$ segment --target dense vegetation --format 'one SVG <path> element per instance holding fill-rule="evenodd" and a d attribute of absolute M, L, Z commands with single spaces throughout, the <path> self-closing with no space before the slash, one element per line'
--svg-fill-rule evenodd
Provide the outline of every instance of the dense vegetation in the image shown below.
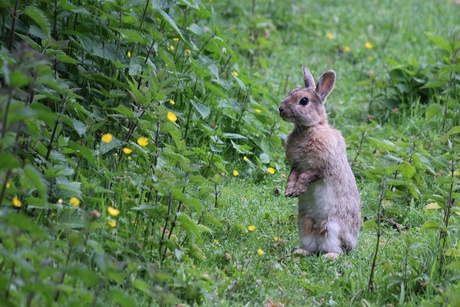
<path fill-rule="evenodd" d="M 249 305 L 283 306 L 324 305 L 434 305 L 453 306 L 460 301 L 459 199 L 460 195 L 460 52 L 459 5 L 445 1 L 355 1 L 351 4 L 331 1 L 192 1 L 153 1 L 149 0 L 91 1 L 11 0 L 0 2 L 0 301 L 9 306 Z M 293 257 L 292 252 L 298 244 L 294 201 L 283 197 L 287 170 L 282 145 L 290 126 L 279 119 L 277 106 L 287 91 L 302 84 L 301 64 L 307 64 L 315 76 L 332 67 L 338 74 L 337 86 L 327 102 L 330 122 L 342 131 L 349 148 L 349 157 L 362 194 L 364 225 L 357 250 L 334 261 L 320 257 Z"/>

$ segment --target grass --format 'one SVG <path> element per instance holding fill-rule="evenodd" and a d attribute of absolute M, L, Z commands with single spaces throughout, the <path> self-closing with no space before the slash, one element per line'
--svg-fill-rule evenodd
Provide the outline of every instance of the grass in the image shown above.
<path fill-rule="evenodd" d="M 15 46 L 9 47 L 12 14 L 2 12 L 0 25 L 4 91 L 0 91 L 1 138 L 0 165 L 0 297 L 12 306 L 62 305 L 125 306 L 344 306 L 457 306 L 460 299 L 458 188 L 459 154 L 458 53 L 447 52 L 444 42 L 458 25 L 460 6 L 446 1 L 261 1 L 210 1 L 203 4 L 193 1 L 157 2 L 148 7 L 134 2 L 80 2 L 78 10 L 65 1 L 54 3 L 36 0 L 21 5 Z M 292 127 L 278 118 L 278 104 L 289 89 L 302 85 L 302 64 L 308 65 L 316 79 L 325 69 L 335 69 L 338 82 L 327 103 L 330 123 L 341 131 L 347 141 L 349 158 L 361 192 L 364 223 L 356 251 L 333 260 L 320 256 L 298 257 L 292 254 L 298 246 L 296 199 L 283 197 L 288 170 L 281 141 Z M 373 264 L 375 269 L 372 292 L 369 285 Z M 14 12 L 13 1 L 1 5 Z M 100 138 L 109 133 L 114 137 L 107 142 Z"/>

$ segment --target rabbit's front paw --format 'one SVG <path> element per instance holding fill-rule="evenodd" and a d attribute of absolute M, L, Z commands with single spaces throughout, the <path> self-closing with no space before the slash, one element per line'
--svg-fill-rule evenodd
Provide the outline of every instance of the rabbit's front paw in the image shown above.
<path fill-rule="evenodd" d="M 297 197 L 301 195 L 306 192 L 307 187 L 299 184 L 288 184 L 286 190 L 286 196 L 289 197 Z"/>

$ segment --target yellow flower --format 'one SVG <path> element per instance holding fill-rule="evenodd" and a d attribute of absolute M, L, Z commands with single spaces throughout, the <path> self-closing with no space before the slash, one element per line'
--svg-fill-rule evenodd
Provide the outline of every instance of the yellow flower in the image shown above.
<path fill-rule="evenodd" d="M 80 205 L 80 200 L 78 198 L 74 197 L 72 197 L 69 202 L 70 202 L 71 205 L 77 207 Z"/>
<path fill-rule="evenodd" d="M 179 38 L 173 38 L 173 41 L 177 42 L 178 40 L 179 42 Z"/>
<path fill-rule="evenodd" d="M 255 109 L 256 114 L 257 113 L 261 113 L 262 111 L 259 109 Z"/>
<path fill-rule="evenodd" d="M 233 74 L 236 78 L 238 76 L 238 72 L 237 71 L 233 71 L 232 75 Z"/>
<path fill-rule="evenodd" d="M 107 209 L 107 210 L 109 214 L 109 215 L 114 216 L 114 217 L 119 215 L 120 214 L 120 210 L 117 209 L 110 206 Z"/>
<path fill-rule="evenodd" d="M 132 153 L 132 149 L 126 147 L 122 149 L 124 154 L 128 155 Z"/>
<path fill-rule="evenodd" d="M 332 39 L 333 37 L 334 36 L 330 33 L 326 33 L 326 37 L 329 39 Z"/>
<path fill-rule="evenodd" d="M 240 173 L 236 170 L 233 170 L 233 176 L 237 177 L 239 174 Z"/>
<path fill-rule="evenodd" d="M 5 186 L 7 190 L 8 189 L 11 187 L 11 186 L 10 182 L 7 182 Z"/>
<path fill-rule="evenodd" d="M 137 142 L 140 146 L 144 147 L 148 145 L 148 138 L 144 137 L 139 137 L 141 138 L 138 138 Z"/>
<path fill-rule="evenodd" d="M 61 198 L 59 199 L 58 199 L 57 203 L 60 204 L 62 204 L 63 203 L 63 199 Z"/>
<path fill-rule="evenodd" d="M 279 237 L 276 236 L 273 238 L 275 242 L 279 241 Z"/>
<path fill-rule="evenodd" d="M 112 141 L 113 137 L 109 132 L 108 134 L 104 134 L 102 137 L 102 141 L 106 143 L 110 143 Z"/>
<path fill-rule="evenodd" d="M 190 55 L 191 54 L 191 50 L 187 49 L 185 52 L 186 55 Z"/>
<path fill-rule="evenodd" d="M 169 47 L 171 51 L 174 51 L 175 49 L 176 48 L 172 45 Z"/>
<path fill-rule="evenodd" d="M 258 255 L 264 255 L 264 251 L 262 249 L 258 249 L 257 252 Z"/>
<path fill-rule="evenodd" d="M 128 156 L 128 160 L 131 160 L 131 156 Z"/>
<path fill-rule="evenodd" d="M 129 59 L 132 55 L 130 51 L 127 52 L 127 56 Z"/>
<path fill-rule="evenodd" d="M 176 122 L 177 120 L 177 116 L 172 112 L 168 111 L 167 116 L 168 120 L 172 122 Z"/>
<path fill-rule="evenodd" d="M 219 241 L 216 239 L 214 239 L 214 244 L 219 245 Z"/>
<path fill-rule="evenodd" d="M 112 220 L 108 220 L 108 224 L 111 228 L 115 228 L 117 225 L 116 221 Z"/>
<path fill-rule="evenodd" d="M 175 105 L 175 101 L 174 100 L 170 100 L 169 102 L 171 105 Z"/>
<path fill-rule="evenodd" d="M 374 47 L 372 43 L 368 42 L 365 43 L 365 48 L 370 49 L 372 49 Z"/>
<path fill-rule="evenodd" d="M 346 52 L 350 52 L 351 50 L 352 49 L 348 46 L 345 46 L 344 51 Z"/>
<path fill-rule="evenodd" d="M 17 196 L 14 196 L 12 200 L 13 206 L 17 208 L 21 208 L 22 207 L 22 203 L 18 198 Z"/>
<path fill-rule="evenodd" d="M 267 170 L 270 174 L 274 174 L 275 173 L 275 169 L 271 167 L 268 167 Z"/>
<path fill-rule="evenodd" d="M 256 230 L 256 226 L 252 225 L 250 225 L 249 227 L 248 225 L 248 230 L 252 232 Z"/>
<path fill-rule="evenodd" d="M 246 156 L 243 157 L 244 161 L 249 161 L 249 158 Z"/>

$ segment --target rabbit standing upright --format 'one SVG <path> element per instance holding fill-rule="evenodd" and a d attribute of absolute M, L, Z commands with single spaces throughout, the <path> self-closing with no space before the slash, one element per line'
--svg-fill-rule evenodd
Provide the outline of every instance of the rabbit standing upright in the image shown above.
<path fill-rule="evenodd" d="M 327 257 L 334 257 L 345 252 L 349 252 L 355 249 L 361 225 L 361 215 L 360 196 L 353 173 L 348 162 L 345 142 L 340 132 L 329 125 L 324 105 L 327 97 L 334 88 L 336 75 L 333 70 L 326 71 L 321 77 L 316 85 L 312 75 L 307 67 L 303 66 L 305 88 L 295 88 L 287 94 L 279 109 L 280 115 L 284 120 L 294 123 L 294 128 L 287 138 L 285 146 L 286 156 L 291 168 L 286 189 L 286 197 L 298 197 L 298 224 L 301 249 L 296 253 L 325 253 Z"/>

